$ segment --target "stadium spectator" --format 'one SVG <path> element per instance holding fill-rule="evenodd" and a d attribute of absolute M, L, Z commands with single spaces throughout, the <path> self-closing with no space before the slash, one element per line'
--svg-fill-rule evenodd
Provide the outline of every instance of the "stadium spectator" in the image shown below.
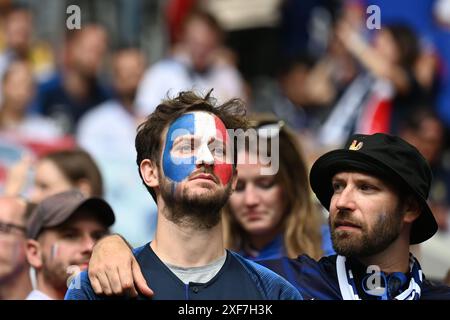
<path fill-rule="evenodd" d="M 36 208 L 29 219 L 27 226 L 27 242 L 26 251 L 28 262 L 36 271 L 37 287 L 27 296 L 27 300 L 39 300 L 62 299 L 67 291 L 68 278 L 87 268 L 94 243 L 108 233 L 108 229 L 114 222 L 114 214 L 110 206 L 100 198 L 89 198 L 84 196 L 78 191 L 67 191 L 49 197 L 43 200 Z"/>
<path fill-rule="evenodd" d="M 323 219 L 308 187 L 307 169 L 297 137 L 283 122 L 270 115 L 252 115 L 249 122 L 259 135 L 259 148 L 248 146 L 239 150 L 237 167 L 238 173 L 238 183 L 225 208 L 223 216 L 225 246 L 229 249 L 238 252 L 248 259 L 257 260 L 280 258 L 286 256 L 294 258 L 301 254 L 306 254 L 318 260 L 323 255 L 333 254 L 329 230 Z M 270 165 L 275 165 L 275 160 L 278 164 L 278 171 L 273 174 L 264 174 L 262 168 L 270 169 Z M 276 145 L 280 149 L 270 153 L 272 145 Z M 271 164 L 264 163 L 266 158 L 273 160 Z M 262 152 L 267 143 L 267 155 Z M 253 158 L 258 161 L 249 161 Z"/>
<path fill-rule="evenodd" d="M 175 45 L 170 56 L 157 62 L 147 70 L 139 87 L 136 101 L 139 115 L 146 116 L 152 112 L 162 99 L 166 98 L 168 94 L 175 94 L 181 91 L 194 89 L 201 92 L 214 88 L 214 95 L 221 101 L 237 97 L 244 98 L 244 90 L 241 78 L 237 70 L 224 53 L 223 42 L 223 33 L 218 23 L 211 15 L 201 11 L 195 11 L 186 17 L 183 29 L 183 35 L 180 42 Z"/>
<path fill-rule="evenodd" d="M 0 199 L 0 300 L 20 300 L 24 299 L 32 289 L 29 273 L 29 265 L 26 258 L 26 224 L 34 205 L 18 197 L 9 197 L 1 196 Z"/>
<path fill-rule="evenodd" d="M 78 30 L 68 30 L 67 37 L 62 53 L 63 59 L 61 68 L 47 81 L 43 83 L 39 86 L 36 100 L 33 106 L 34 111 L 54 119 L 63 128 L 66 133 L 73 133 L 80 118 L 86 112 L 110 97 L 110 91 L 99 81 L 99 73 L 108 48 L 108 37 L 106 31 L 102 26 L 94 24 L 84 25 L 82 29 Z"/>

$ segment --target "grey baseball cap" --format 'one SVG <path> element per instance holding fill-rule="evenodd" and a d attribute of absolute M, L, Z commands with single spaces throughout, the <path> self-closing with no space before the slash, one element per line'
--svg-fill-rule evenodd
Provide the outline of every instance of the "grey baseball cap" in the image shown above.
<path fill-rule="evenodd" d="M 45 199 L 35 208 L 30 217 L 27 224 L 27 238 L 36 239 L 43 229 L 58 226 L 62 224 L 66 221 L 75 213 L 83 209 L 89 210 L 92 214 L 94 216 L 98 218 L 104 226 L 109 227 L 114 223 L 115 219 L 114 212 L 108 203 L 104 199 L 93 197 L 89 198 L 85 197 L 82 193 L 76 190 L 69 191 L 56 194 Z"/>

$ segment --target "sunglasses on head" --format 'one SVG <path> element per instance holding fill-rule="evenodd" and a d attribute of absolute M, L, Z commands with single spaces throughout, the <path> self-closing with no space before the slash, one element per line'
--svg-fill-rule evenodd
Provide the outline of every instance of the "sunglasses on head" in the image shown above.
<path fill-rule="evenodd" d="M 285 125 L 285 122 L 281 120 L 278 121 L 270 122 L 254 123 L 250 122 L 252 128 L 256 129 L 258 136 L 264 138 L 272 138 L 277 137 L 282 129 Z"/>
<path fill-rule="evenodd" d="M 15 233 L 13 231 L 15 230 L 22 234 L 26 232 L 26 228 L 23 226 L 18 225 L 9 223 L 5 223 L 0 221 L 0 233 L 9 234 Z"/>

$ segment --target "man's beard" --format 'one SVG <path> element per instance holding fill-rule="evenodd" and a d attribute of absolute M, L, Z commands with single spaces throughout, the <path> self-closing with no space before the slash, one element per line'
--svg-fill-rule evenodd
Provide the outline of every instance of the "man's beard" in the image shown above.
<path fill-rule="evenodd" d="M 402 217 L 397 210 L 396 212 L 390 213 L 385 213 L 379 216 L 371 231 L 369 233 L 367 224 L 361 225 L 360 234 L 354 234 L 356 232 L 336 231 L 329 218 L 329 222 L 333 247 L 336 252 L 340 255 L 348 257 L 365 257 L 373 255 L 383 251 L 392 243 L 397 239 L 400 234 L 401 228 L 401 221 Z M 338 214 L 340 218 L 352 221 L 350 218 L 350 213 L 343 212 Z"/>
<path fill-rule="evenodd" d="M 159 179 L 161 182 L 161 195 L 168 209 L 165 215 L 167 219 L 178 225 L 183 225 L 199 229 L 210 229 L 218 224 L 221 219 L 221 210 L 231 195 L 231 183 L 228 183 L 224 188 L 219 188 L 215 191 L 211 190 L 201 194 L 194 194 L 190 193 L 186 185 L 181 186 L 167 180 L 167 178 L 160 176 Z M 214 174 L 209 171 L 203 173 Z M 180 188 L 180 190 L 175 190 L 175 188 Z"/>
<path fill-rule="evenodd" d="M 50 259 L 44 255 L 43 258 L 43 266 L 42 270 L 45 281 L 58 291 L 62 291 L 67 290 L 67 282 L 66 284 L 68 278 L 67 267 L 63 262 L 57 261 L 50 262 Z"/>
<path fill-rule="evenodd" d="M 86 260 L 80 261 L 71 261 L 68 265 L 60 261 L 55 260 L 44 255 L 43 258 L 43 265 L 42 270 L 45 281 L 49 284 L 54 288 L 61 292 L 67 291 L 69 279 L 73 279 L 73 276 L 79 273 L 79 271 L 84 271 L 77 266 L 82 263 Z M 72 265 L 75 269 L 70 269 Z M 74 271 L 78 269 L 75 273 Z"/>

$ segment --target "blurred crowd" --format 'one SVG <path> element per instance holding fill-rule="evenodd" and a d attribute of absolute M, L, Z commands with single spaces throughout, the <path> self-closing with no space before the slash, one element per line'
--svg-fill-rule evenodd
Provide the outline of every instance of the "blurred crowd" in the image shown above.
<path fill-rule="evenodd" d="M 414 249 L 428 275 L 442 281 L 450 267 L 450 256 L 446 250 L 450 241 L 450 0 L 375 0 L 370 2 L 363 0 L 160 0 L 104 1 L 0 0 L 0 196 L 21 196 L 37 204 L 50 195 L 76 188 L 86 196 L 103 197 L 113 208 L 116 218 L 112 230 L 123 235 L 136 247 L 152 238 L 156 221 L 156 205 L 139 179 L 134 141 L 138 124 L 151 113 L 163 98 L 191 88 L 204 94 L 213 88 L 213 96 L 220 101 L 236 97 L 243 99 L 250 114 L 269 113 L 292 130 L 305 155 L 306 170 L 321 153 L 342 145 L 351 134 L 383 132 L 398 135 L 417 147 L 431 165 L 435 177 L 429 200 L 441 230 L 432 240 Z M 81 29 L 68 30 L 66 26 L 68 4 L 78 5 L 81 10 Z M 378 5 L 380 28 L 369 28 L 368 19 L 378 18 L 367 12 L 368 5 Z M 5 219 L 0 208 L 0 223 Z"/>

